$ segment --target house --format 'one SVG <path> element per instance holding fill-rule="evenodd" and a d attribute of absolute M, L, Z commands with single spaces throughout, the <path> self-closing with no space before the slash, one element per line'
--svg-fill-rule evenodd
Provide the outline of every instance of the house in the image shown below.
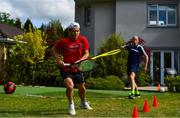
<path fill-rule="evenodd" d="M 4 24 L 0 23 L 0 84 L 4 78 L 4 76 L 5 72 L 4 74 L 5 65 L 7 58 L 7 50 L 10 45 L 14 43 L 13 37 L 17 35 L 22 34 L 23 32 L 22 30 L 16 27 L 6 24 Z"/>
<path fill-rule="evenodd" d="M 175 74 L 180 74 L 180 30 L 179 26 L 180 20 L 180 0 L 75 0 L 75 21 L 79 22 L 81 26 L 81 33 L 87 36 L 91 47 L 90 51 L 94 54 L 96 54 L 97 49 L 103 39 L 107 37 L 112 33 L 120 34 L 120 32 L 127 41 L 134 35 L 138 35 L 146 41 L 146 45 L 151 48 L 150 57 L 150 75 L 154 85 L 159 84 L 164 85 L 164 77 L 168 74 L 174 75 Z M 172 73 L 166 73 L 170 71 Z"/>

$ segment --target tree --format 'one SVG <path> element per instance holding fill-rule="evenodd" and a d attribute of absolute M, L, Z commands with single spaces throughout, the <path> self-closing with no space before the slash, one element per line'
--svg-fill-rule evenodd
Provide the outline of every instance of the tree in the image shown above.
<path fill-rule="evenodd" d="M 22 70 L 22 66 L 24 70 L 23 69 L 24 74 L 20 74 L 27 77 L 22 77 L 21 75 L 21 78 L 28 78 L 28 82 L 29 80 L 30 82 L 34 82 L 34 78 L 35 76 L 37 63 L 43 61 L 45 55 L 45 51 L 47 47 L 45 40 L 45 34 L 41 32 L 42 31 L 36 29 L 32 32 L 31 28 L 29 31 L 30 32 L 26 32 L 21 35 L 19 35 L 15 37 L 16 42 L 15 46 L 14 44 L 10 50 L 11 58 L 16 58 L 18 59 L 16 63 L 20 69 L 18 70 Z M 26 75 L 31 73 L 32 70 L 32 75 Z M 30 76 L 31 78 L 32 76 L 32 81 L 31 80 Z"/>
<path fill-rule="evenodd" d="M 28 18 L 25 23 L 23 28 L 26 32 L 30 32 L 31 29 L 33 31 L 34 28 L 32 23 L 30 19 Z"/>
<path fill-rule="evenodd" d="M 64 38 L 68 37 L 68 33 L 69 31 L 67 27 L 64 31 L 63 36 Z"/>
<path fill-rule="evenodd" d="M 15 25 L 15 20 L 14 19 L 10 19 L 10 14 L 9 13 L 1 12 L 0 13 L 0 23 L 7 23 L 5 24 Z"/>
<path fill-rule="evenodd" d="M 45 25 L 46 29 L 45 31 L 47 35 L 47 43 L 49 47 L 48 48 L 46 52 L 46 56 L 48 59 L 51 55 L 51 52 L 50 54 L 52 46 L 54 45 L 55 41 L 62 37 L 63 37 L 63 29 L 61 24 L 59 20 L 51 20 L 48 24 L 46 27 Z"/>
<path fill-rule="evenodd" d="M 128 51 L 121 51 L 121 52 L 115 55 L 108 56 L 106 57 L 100 58 L 96 60 L 97 66 L 93 71 L 92 74 L 92 76 L 97 77 L 102 77 L 110 75 L 115 75 L 123 79 L 126 74 L 127 52 Z M 113 34 L 107 39 L 103 41 L 99 49 L 99 53 L 101 53 L 109 51 L 120 48 L 121 46 L 125 44 L 125 41 L 122 36 Z"/>
<path fill-rule="evenodd" d="M 61 37 L 63 37 L 63 29 L 61 24 L 59 20 L 52 20 L 48 23 L 46 31 L 47 35 L 47 40 L 53 40 L 54 41 Z"/>
<path fill-rule="evenodd" d="M 16 18 L 15 25 L 17 27 L 21 29 L 21 25 L 22 25 L 20 18 Z"/>
<path fill-rule="evenodd" d="M 3 23 L 7 23 L 9 19 L 10 15 L 9 13 L 1 12 L 0 13 L 0 22 Z"/>
<path fill-rule="evenodd" d="M 43 32 L 45 32 L 45 27 L 46 27 L 42 22 L 42 24 L 39 29 L 40 30 Z"/>

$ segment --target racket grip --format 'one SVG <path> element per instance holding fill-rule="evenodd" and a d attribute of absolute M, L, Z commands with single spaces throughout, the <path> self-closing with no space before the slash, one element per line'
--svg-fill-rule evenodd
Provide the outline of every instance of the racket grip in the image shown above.
<path fill-rule="evenodd" d="M 81 62 L 83 60 L 77 60 L 77 61 L 73 63 L 76 64 L 77 64 Z"/>
<path fill-rule="evenodd" d="M 64 66 L 71 66 L 71 64 L 69 63 L 64 63 Z"/>

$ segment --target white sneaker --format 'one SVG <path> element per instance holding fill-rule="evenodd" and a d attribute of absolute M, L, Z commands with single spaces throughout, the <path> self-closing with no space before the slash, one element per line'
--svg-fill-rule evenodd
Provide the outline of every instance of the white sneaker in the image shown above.
<path fill-rule="evenodd" d="M 71 115 L 76 115 L 76 110 L 75 112 L 74 104 L 70 104 L 69 106 L 68 113 Z"/>
<path fill-rule="evenodd" d="M 94 108 L 90 107 L 90 106 L 88 102 L 81 102 L 79 106 L 81 107 L 79 108 L 91 110 Z"/>

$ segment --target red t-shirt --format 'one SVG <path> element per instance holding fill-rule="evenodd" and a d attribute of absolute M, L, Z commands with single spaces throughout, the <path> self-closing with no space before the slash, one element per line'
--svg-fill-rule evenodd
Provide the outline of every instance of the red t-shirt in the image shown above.
<path fill-rule="evenodd" d="M 67 63 L 73 63 L 80 59 L 83 55 L 83 53 L 84 51 L 89 49 L 89 44 L 85 36 L 80 35 L 77 40 L 73 41 L 71 39 L 67 38 L 60 39 L 57 43 L 59 43 L 56 46 L 57 49 L 60 49 L 61 53 L 64 58 L 64 62 Z M 76 72 L 78 71 L 78 69 L 74 67 L 70 67 L 66 66 L 61 69 L 65 70 L 63 71 Z"/>

